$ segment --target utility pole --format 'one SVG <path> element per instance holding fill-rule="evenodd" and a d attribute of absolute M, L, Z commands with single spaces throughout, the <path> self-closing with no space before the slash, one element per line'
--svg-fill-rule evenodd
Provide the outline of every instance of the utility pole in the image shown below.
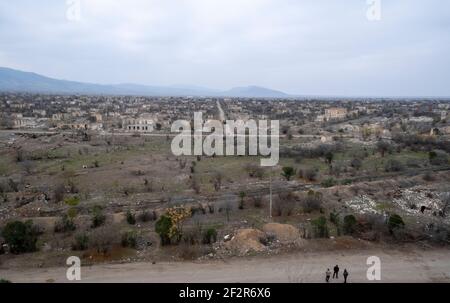
<path fill-rule="evenodd" d="M 269 174 L 270 177 L 269 182 L 269 203 L 270 201 L 269 209 L 270 207 L 269 217 L 272 218 L 272 169 L 270 169 Z"/>

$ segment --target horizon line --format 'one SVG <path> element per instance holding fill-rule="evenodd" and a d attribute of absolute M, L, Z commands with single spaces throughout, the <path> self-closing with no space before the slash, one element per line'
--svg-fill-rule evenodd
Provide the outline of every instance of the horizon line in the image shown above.
<path fill-rule="evenodd" d="M 59 94 L 64 95 L 82 95 L 87 96 L 91 95 L 110 96 L 125 96 L 148 97 L 190 97 L 207 98 L 211 97 L 236 98 L 248 99 L 252 98 L 275 99 L 291 99 L 314 98 L 334 99 L 338 98 L 359 99 L 363 98 L 372 99 L 450 99 L 450 95 L 446 96 L 404 95 L 372 95 L 374 94 L 362 95 L 357 94 L 343 95 L 315 94 L 310 94 L 288 93 L 282 90 L 255 84 L 239 85 L 226 89 L 219 89 L 197 84 L 175 84 L 165 85 L 145 84 L 126 81 L 115 83 L 108 83 L 88 82 L 76 80 L 71 80 L 63 78 L 58 78 L 51 76 L 47 76 L 34 71 L 24 70 L 4 66 L 0 66 L 0 69 L 8 69 L 14 71 L 32 74 L 54 80 L 72 82 L 91 85 L 109 86 L 130 85 L 149 87 L 156 87 L 195 90 L 200 90 L 204 89 L 218 92 L 214 95 L 202 94 L 196 96 L 185 94 L 187 95 L 169 95 L 123 94 L 93 93 L 88 94 L 84 93 L 50 92 L 27 90 L 4 90 L 0 88 L 0 93 L 25 93 L 42 94 L 55 95 Z M 287 95 L 283 97 L 240 97 L 224 95 L 220 95 L 220 94 L 236 88 L 249 88 L 252 87 L 260 88 L 274 91 Z M 193 88 L 182 87 L 184 86 L 192 86 Z"/>

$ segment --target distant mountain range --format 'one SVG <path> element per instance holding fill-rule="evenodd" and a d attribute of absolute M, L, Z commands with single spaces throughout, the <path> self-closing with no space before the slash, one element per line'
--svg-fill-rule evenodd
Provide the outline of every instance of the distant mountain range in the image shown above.
<path fill-rule="evenodd" d="M 113 95 L 131 95 L 154 96 L 212 96 L 235 97 L 250 97 L 273 98 L 280 98 L 289 97 L 291 96 L 283 92 L 262 87 L 256 86 L 235 87 L 229 90 L 223 91 L 200 87 L 187 85 L 158 86 L 154 86 L 135 84 L 121 84 L 107 85 L 87 83 L 55 79 L 51 78 L 34 73 L 21 71 L 8 68 L 0 67 L 0 91 L 7 92 L 57 93 L 64 94 L 90 94 Z"/>

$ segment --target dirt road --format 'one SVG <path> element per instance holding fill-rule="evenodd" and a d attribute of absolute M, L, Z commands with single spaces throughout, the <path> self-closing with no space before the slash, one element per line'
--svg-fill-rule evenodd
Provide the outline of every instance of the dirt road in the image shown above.
<path fill-rule="evenodd" d="M 219 113 L 219 120 L 224 121 L 226 120 L 226 117 L 224 112 L 219 101 L 216 101 L 217 106 Z"/>
<path fill-rule="evenodd" d="M 159 263 L 155 264 L 147 263 L 140 263 L 99 265 L 81 268 L 81 282 L 247 282 L 323 282 L 326 268 L 331 268 L 338 263 L 342 271 L 345 267 L 350 273 L 349 282 L 368 282 L 366 274 L 369 267 L 366 263 L 368 256 L 378 256 L 381 261 L 381 282 L 450 282 L 450 250 L 446 249 L 430 251 L 417 251 L 405 253 L 400 251 L 359 251 L 307 253 L 298 253 L 286 255 L 233 259 L 226 261 L 181 262 Z M 0 269 L 0 278 L 8 279 L 14 282 L 68 282 L 66 278 L 66 267 L 56 268 L 41 268 L 21 270 Z M 332 283 L 342 283 L 342 277 L 338 280 L 333 280 Z"/>

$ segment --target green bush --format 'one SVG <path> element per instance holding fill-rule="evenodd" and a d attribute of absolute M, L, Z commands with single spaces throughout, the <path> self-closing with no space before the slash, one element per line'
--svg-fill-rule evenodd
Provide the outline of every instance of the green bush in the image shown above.
<path fill-rule="evenodd" d="M 336 185 L 336 182 L 334 178 L 331 177 L 326 179 L 321 182 L 322 187 L 329 188 L 327 187 L 332 187 Z"/>
<path fill-rule="evenodd" d="M 217 232 L 215 228 L 210 228 L 206 230 L 203 235 L 203 244 L 211 244 L 217 241 Z"/>
<path fill-rule="evenodd" d="M 435 151 L 430 151 L 429 154 L 429 160 L 431 165 L 437 165 L 435 166 L 442 165 L 448 165 L 449 163 L 449 158 L 446 152 L 445 151 L 437 150 Z"/>
<path fill-rule="evenodd" d="M 343 228 L 343 230 L 344 234 L 349 235 L 353 234 L 356 230 L 357 221 L 354 215 L 348 215 L 344 217 Z"/>
<path fill-rule="evenodd" d="M 136 248 L 137 246 L 137 233 L 134 231 L 129 231 L 122 234 L 121 245 L 124 247 Z"/>
<path fill-rule="evenodd" d="M 78 205 L 80 201 L 79 197 L 75 196 L 71 197 L 69 197 L 65 199 L 64 198 L 64 203 L 70 206 L 76 206 Z"/>
<path fill-rule="evenodd" d="M 0 279 L 0 284 L 3 283 L 11 283 L 11 281 L 4 279 Z"/>
<path fill-rule="evenodd" d="M 435 157 L 436 159 L 437 155 L 436 151 L 429 151 L 429 154 L 428 152 L 430 163 Z"/>
<path fill-rule="evenodd" d="M 137 224 L 136 223 L 136 219 L 135 214 L 133 214 L 129 209 L 126 214 L 126 219 L 128 224 L 133 225 Z"/>
<path fill-rule="evenodd" d="M 331 212 L 329 216 L 330 218 L 329 217 L 330 222 L 336 225 L 339 225 L 340 222 L 338 214 L 334 212 Z"/>
<path fill-rule="evenodd" d="M 322 216 L 316 219 L 311 222 L 314 228 L 315 233 L 315 237 L 320 238 L 328 238 L 329 234 L 326 217 Z"/>
<path fill-rule="evenodd" d="M 345 179 L 341 181 L 341 185 L 348 185 L 352 184 L 353 181 L 350 179 Z"/>
<path fill-rule="evenodd" d="M 72 244 L 72 250 L 79 251 L 87 250 L 89 242 L 89 238 L 87 234 L 83 233 L 79 233 L 81 234 L 76 235 L 73 243 Z"/>
<path fill-rule="evenodd" d="M 95 206 L 92 211 L 92 223 L 91 227 L 94 228 L 96 228 L 103 225 L 104 224 L 106 220 L 106 216 L 103 214 L 102 209 L 101 207 L 97 206 Z"/>
<path fill-rule="evenodd" d="M 164 245 L 169 245 L 171 241 L 169 233 L 172 226 L 172 222 L 170 218 L 164 215 L 163 214 L 155 224 L 155 230 L 159 235 L 161 240 L 161 244 Z"/>
<path fill-rule="evenodd" d="M 2 235 L 6 242 L 9 246 L 12 253 L 17 254 L 28 252 L 33 252 L 37 250 L 36 243 L 38 239 L 39 233 L 38 229 L 34 226 L 31 220 L 24 223 L 19 221 L 10 222 L 4 227 L 2 231 Z"/>
<path fill-rule="evenodd" d="M 289 180 L 296 174 L 296 170 L 292 167 L 288 166 L 290 167 L 284 167 L 283 166 L 281 175 L 286 178 L 287 181 L 291 181 Z"/>
<path fill-rule="evenodd" d="M 389 231 L 391 234 L 396 230 L 403 228 L 404 228 L 405 224 L 402 218 L 397 214 L 393 214 L 389 217 L 388 222 L 388 227 Z"/>
<path fill-rule="evenodd" d="M 67 216 L 71 219 L 72 219 L 76 217 L 78 213 L 78 210 L 74 207 L 70 207 L 72 208 L 69 208 L 67 212 Z"/>

